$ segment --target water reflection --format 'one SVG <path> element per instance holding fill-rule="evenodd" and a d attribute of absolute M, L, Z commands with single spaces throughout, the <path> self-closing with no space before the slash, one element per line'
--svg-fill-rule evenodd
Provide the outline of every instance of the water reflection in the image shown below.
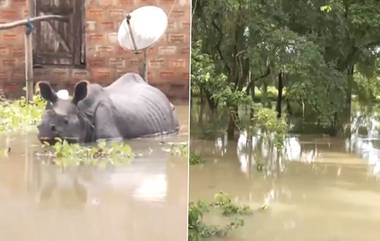
<path fill-rule="evenodd" d="M 379 172 L 380 128 L 378 112 L 360 110 L 353 112 L 350 137 L 334 137 L 316 134 L 292 134 L 287 137 L 284 150 L 280 152 L 272 145 L 270 139 L 259 131 L 251 135 L 246 131 L 242 130 L 236 140 L 227 140 L 224 126 L 209 128 L 219 130 L 212 135 L 204 138 L 203 132 L 193 119 L 191 149 L 207 160 L 206 164 L 190 167 L 190 200 L 211 199 L 216 192 L 223 191 L 230 194 L 235 201 L 247 204 L 255 208 L 265 204 L 270 206 L 269 210 L 252 216 L 246 219 L 245 226 L 221 240 L 248 241 L 252 240 L 271 241 L 338 240 L 353 241 L 357 240 L 372 241 L 378 238 L 377 225 L 380 221 L 380 185 Z M 206 126 L 212 126 L 210 121 Z"/>
<path fill-rule="evenodd" d="M 245 130 L 240 131 L 236 143 L 236 150 L 232 150 L 236 153 L 239 162 L 241 172 L 248 174 L 259 163 L 265 163 L 268 174 L 272 173 L 283 172 L 287 163 L 293 161 L 311 164 L 324 157 L 327 154 L 324 152 L 332 153 L 337 150 L 348 153 L 354 153 L 363 159 L 367 161 L 369 168 L 372 168 L 372 175 L 380 175 L 380 115 L 376 112 L 357 110 L 352 113 L 351 134 L 348 138 L 332 137 L 325 135 L 298 135 L 294 134 L 290 135 L 286 138 L 284 148 L 280 153 L 271 142 L 271 138 L 258 130 L 255 134 L 250 134 Z M 205 128 L 204 123 L 200 126 L 193 124 L 194 130 L 192 136 L 203 138 L 207 131 L 216 130 L 207 139 L 214 137 L 214 148 L 211 152 L 216 156 L 222 157 L 227 153 L 229 142 L 226 129 L 226 125 L 221 125 L 219 121 L 214 123 L 209 119 Z"/>

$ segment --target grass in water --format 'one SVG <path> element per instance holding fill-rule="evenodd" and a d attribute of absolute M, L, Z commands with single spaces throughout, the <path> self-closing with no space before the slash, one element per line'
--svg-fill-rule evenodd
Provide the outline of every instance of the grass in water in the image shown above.
<path fill-rule="evenodd" d="M 50 157 L 52 162 L 62 167 L 85 165 L 90 165 L 105 166 L 110 165 L 115 166 L 127 164 L 133 159 L 134 155 L 132 148 L 128 145 L 124 143 L 120 142 L 113 142 L 99 141 L 96 145 L 88 146 L 77 144 L 69 144 L 66 140 L 61 140 L 52 146 L 45 145 L 46 151 L 41 155 Z"/>
<path fill-rule="evenodd" d="M 27 104 L 24 97 L 17 100 L 10 101 L 4 99 L 0 100 L 0 133 L 3 133 L 15 131 L 29 131 L 35 129 L 41 119 L 46 103 L 39 95 L 35 95 L 31 103 Z"/>
<path fill-rule="evenodd" d="M 244 224 L 244 216 L 253 214 L 253 210 L 249 206 L 239 205 L 233 202 L 229 196 L 223 192 L 215 193 L 214 200 L 211 202 L 201 201 L 195 202 L 191 202 L 189 206 L 188 221 L 188 235 L 189 241 L 200 241 L 204 240 L 213 236 L 225 236 L 231 231 L 243 226 Z M 224 217 L 228 218 L 228 223 L 223 226 L 209 225 L 204 222 L 204 216 L 213 211 L 220 213 Z"/>
<path fill-rule="evenodd" d="M 176 156 L 187 157 L 188 155 L 188 144 L 186 143 L 170 143 L 170 149 L 169 151 L 171 155 Z"/>
<path fill-rule="evenodd" d="M 201 156 L 201 155 L 198 154 L 194 152 L 190 152 L 190 156 L 189 161 L 190 165 L 197 165 L 202 164 L 206 162 Z"/>

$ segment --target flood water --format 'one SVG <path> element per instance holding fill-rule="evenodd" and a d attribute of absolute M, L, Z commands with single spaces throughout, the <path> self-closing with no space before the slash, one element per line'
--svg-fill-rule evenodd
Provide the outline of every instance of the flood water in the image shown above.
<path fill-rule="evenodd" d="M 292 135 L 287 138 L 286 149 L 281 159 L 276 157 L 256 135 L 251 140 L 243 130 L 236 141 L 228 140 L 223 131 L 213 131 L 211 139 L 199 134 L 205 130 L 192 122 L 191 150 L 201 154 L 207 163 L 190 167 L 190 200 L 211 199 L 216 192 L 222 191 L 230 194 L 234 201 L 257 208 L 265 204 L 270 205 L 267 210 L 259 211 L 245 218 L 245 225 L 222 238 L 215 238 L 211 240 L 250 241 L 254 240 L 267 241 L 351 241 L 373 241 L 380 240 L 379 226 L 380 222 L 380 125 L 378 112 L 364 113 L 356 110 L 353 114 L 352 127 L 353 131 L 351 137 L 346 138 L 332 137 L 325 135 Z M 223 224 L 223 218 L 217 219 L 213 216 L 212 224 Z M 365 125 L 365 131 L 360 131 Z M 258 168 L 259 163 L 264 168 Z"/>
<path fill-rule="evenodd" d="M 11 146 L 11 151 L 7 157 L 0 157 L 0 240 L 9 241 L 82 241 L 86 240 L 97 241 L 145 241 L 149 240 L 164 241 L 175 241 L 186 240 L 187 230 L 187 217 L 188 169 L 187 158 L 167 153 L 168 146 L 167 142 L 182 143 L 187 141 L 188 131 L 188 106 L 177 106 L 177 113 L 181 126 L 181 130 L 178 136 L 159 137 L 152 139 L 143 139 L 127 141 L 138 156 L 126 166 L 102 168 L 98 167 L 70 167 L 64 170 L 57 166 L 44 162 L 37 158 L 35 154 L 40 148 L 37 140 L 36 133 L 20 134 L 12 134 L 1 137 L 0 147 Z"/>

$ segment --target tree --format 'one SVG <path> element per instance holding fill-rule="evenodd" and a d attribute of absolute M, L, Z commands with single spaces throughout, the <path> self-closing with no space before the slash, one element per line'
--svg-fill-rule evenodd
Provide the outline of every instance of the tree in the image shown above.
<path fill-rule="evenodd" d="M 242 0 L 229 0 L 225 1 L 211 0 L 193 0 L 193 37 L 194 41 L 201 40 L 200 52 L 205 53 L 210 57 L 215 67 L 215 73 L 225 74 L 228 92 L 237 93 L 229 96 L 249 96 L 253 102 L 255 95 L 255 87 L 259 88 L 265 95 L 268 86 L 275 85 L 278 89 L 277 106 L 278 116 L 281 116 L 283 99 L 295 101 L 307 107 L 306 111 L 316 118 L 315 121 L 331 127 L 337 131 L 350 114 L 353 87 L 356 87 L 354 80 L 354 72 L 373 80 L 376 73 L 376 62 L 379 56 L 380 34 L 380 1 L 372 0 L 359 1 L 347 0 L 314 0 L 310 1 L 298 0 L 258 0 L 254 1 Z M 237 102 L 229 102 L 231 111 L 236 111 Z M 263 106 L 269 104 L 262 98 Z M 287 89 L 285 96 L 283 89 Z"/>

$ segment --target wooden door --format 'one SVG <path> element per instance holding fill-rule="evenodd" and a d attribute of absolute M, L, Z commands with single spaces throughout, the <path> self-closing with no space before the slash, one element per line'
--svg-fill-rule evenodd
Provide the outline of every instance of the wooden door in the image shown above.
<path fill-rule="evenodd" d="M 80 66 L 85 64 L 85 49 L 83 36 L 84 28 L 83 22 L 84 14 L 84 0 L 34 0 L 34 11 L 36 16 L 52 14 L 67 16 L 67 20 L 50 20 L 37 23 L 34 38 L 34 51 L 33 55 L 35 64 L 40 65 L 63 65 Z"/>

